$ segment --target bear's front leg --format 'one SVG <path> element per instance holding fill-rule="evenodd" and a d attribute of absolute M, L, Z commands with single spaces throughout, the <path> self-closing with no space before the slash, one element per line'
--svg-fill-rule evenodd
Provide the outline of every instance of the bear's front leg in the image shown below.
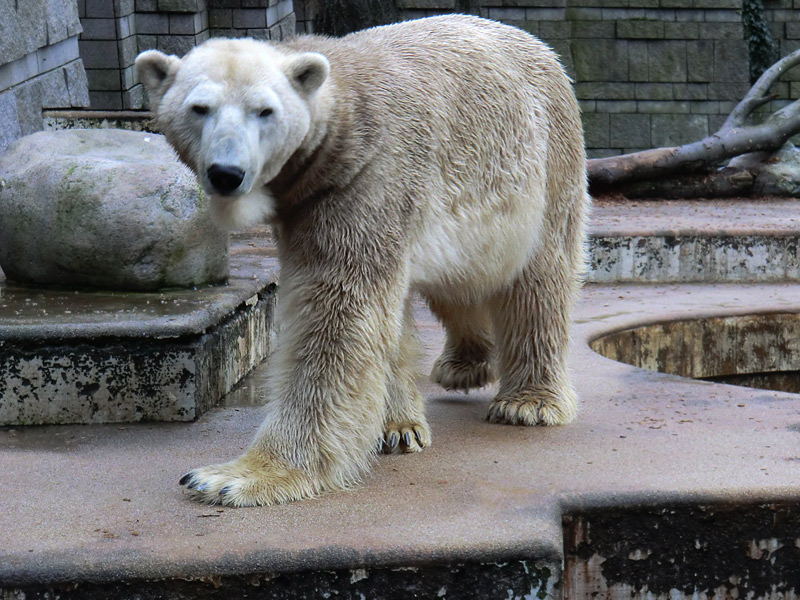
<path fill-rule="evenodd" d="M 240 457 L 228 463 L 196 469 L 186 474 L 180 481 L 198 501 L 237 506 L 268 505 L 302 499 L 327 491 L 346 488 L 359 481 L 376 453 L 376 442 L 382 435 L 385 420 L 388 370 L 400 336 L 404 290 L 397 280 L 386 283 L 359 280 L 356 274 L 322 273 L 284 266 L 277 318 L 282 327 L 269 367 L 267 415 L 250 448 Z"/>

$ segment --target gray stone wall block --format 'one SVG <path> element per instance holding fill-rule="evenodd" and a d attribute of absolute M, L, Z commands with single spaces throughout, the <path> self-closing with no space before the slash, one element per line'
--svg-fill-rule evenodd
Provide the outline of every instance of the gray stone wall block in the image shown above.
<path fill-rule="evenodd" d="M 635 86 L 635 98 L 638 100 L 671 100 L 675 97 L 674 92 L 674 84 L 670 83 L 637 83 Z"/>
<path fill-rule="evenodd" d="M 785 34 L 787 38 L 792 39 L 800 39 L 800 22 L 791 22 L 785 24 Z"/>
<path fill-rule="evenodd" d="M 574 21 L 566 23 L 571 25 L 571 34 L 573 38 L 585 38 L 596 39 L 615 38 L 617 35 L 616 31 L 617 27 L 616 23 L 612 21 Z"/>
<path fill-rule="evenodd" d="M 720 114 L 720 101 L 694 101 L 690 103 L 690 111 L 694 114 L 716 115 Z"/>
<path fill-rule="evenodd" d="M 675 9 L 675 20 L 681 22 L 694 22 L 692 21 L 703 22 L 705 19 L 705 15 L 704 11 L 700 10 L 692 9 Z"/>
<path fill-rule="evenodd" d="M 81 59 L 77 59 L 63 66 L 63 71 L 65 76 L 69 93 L 70 107 L 89 107 L 88 85 L 86 73 Z"/>
<path fill-rule="evenodd" d="M 686 101 L 662 100 L 642 100 L 637 102 L 637 112 L 648 114 L 688 114 L 691 112 L 690 107 L 690 103 Z"/>
<path fill-rule="evenodd" d="M 83 31 L 81 39 L 104 40 L 113 40 L 117 38 L 116 26 L 114 18 L 86 18 L 82 20 Z"/>
<path fill-rule="evenodd" d="M 565 20 L 560 22 L 556 21 L 546 21 L 539 24 L 539 35 L 543 40 L 568 39 L 571 37 L 571 23 Z"/>
<path fill-rule="evenodd" d="M 634 96 L 634 83 L 610 82 L 583 82 L 577 81 L 574 85 L 576 96 L 579 100 L 626 100 Z"/>
<path fill-rule="evenodd" d="M 255 28 L 263 28 L 267 26 L 267 11 L 264 9 L 233 9 L 233 20 L 234 28 L 240 29 Z"/>
<path fill-rule="evenodd" d="M 526 11 L 526 21 L 561 21 L 565 19 L 566 9 L 560 8 L 528 8 Z"/>
<path fill-rule="evenodd" d="M 659 8 L 660 4 L 659 0 L 630 0 L 629 5 L 632 8 L 650 8 L 652 9 Z"/>
<path fill-rule="evenodd" d="M 684 144 L 702 139 L 709 134 L 708 118 L 704 115 L 688 114 L 673 115 L 663 114 L 652 115 L 652 147 L 661 147 Z"/>
<path fill-rule="evenodd" d="M 137 13 L 136 18 L 136 31 L 140 34 L 165 34 L 169 33 L 169 15 L 157 13 Z"/>
<path fill-rule="evenodd" d="M 584 129 L 585 143 L 587 147 L 596 148 L 605 148 L 609 146 L 610 117 L 609 114 L 595 113 L 586 113 L 582 115 L 583 125 Z"/>
<path fill-rule="evenodd" d="M 135 0 L 135 10 L 137 13 L 154 12 L 158 10 L 157 4 L 157 0 Z"/>
<path fill-rule="evenodd" d="M 232 10 L 228 9 L 210 9 L 208 14 L 209 18 L 209 27 L 213 29 L 218 29 L 233 28 L 233 21 Z"/>
<path fill-rule="evenodd" d="M 622 113 L 633 113 L 637 112 L 637 103 L 633 100 L 597 100 L 595 103 L 595 108 L 596 112 L 605 114 Z"/>
<path fill-rule="evenodd" d="M 44 17 L 46 21 L 47 39 L 47 44 L 54 44 L 77 34 L 81 29 L 77 6 L 75 0 L 46 0 L 45 4 Z"/>
<path fill-rule="evenodd" d="M 121 92 L 95 91 L 90 89 L 89 94 L 90 104 L 93 109 L 102 110 L 122 110 L 123 108 L 121 96 Z"/>
<path fill-rule="evenodd" d="M 629 72 L 628 53 L 628 42 L 624 40 L 583 40 L 577 39 L 572 41 L 572 55 L 576 77 L 580 81 L 627 81 Z"/>
<path fill-rule="evenodd" d="M 137 36 L 131 36 L 126 38 L 122 39 L 117 42 L 119 63 L 120 63 L 120 68 L 125 68 L 134 64 L 137 55 L 139 51 Z"/>
<path fill-rule="evenodd" d="M 692 5 L 694 8 L 711 9 L 728 9 L 736 11 L 741 10 L 742 6 L 741 0 L 692 0 Z"/>
<path fill-rule="evenodd" d="M 571 6 L 571 5 L 566 7 L 565 14 L 565 19 L 575 21 L 586 20 L 603 20 L 603 8 Z"/>
<path fill-rule="evenodd" d="M 708 97 L 708 85 L 704 83 L 689 83 L 685 84 L 677 83 L 674 86 L 674 96 L 676 100 L 706 100 Z"/>
<path fill-rule="evenodd" d="M 184 36 L 171 35 L 167 36 L 159 36 L 157 42 L 157 49 L 168 54 L 173 54 L 180 57 L 184 55 L 197 45 L 195 37 L 190 35 Z"/>
<path fill-rule="evenodd" d="M 649 76 L 648 63 L 649 43 L 645 41 L 630 40 L 628 44 L 629 52 L 629 81 L 636 82 L 649 82 Z"/>
<path fill-rule="evenodd" d="M 202 23 L 200 18 L 200 14 L 175 14 L 169 15 L 169 34 L 186 35 L 192 35 L 202 30 Z"/>
<path fill-rule="evenodd" d="M 120 91 L 120 71 L 117 69 L 88 69 L 86 72 L 89 89 L 97 91 Z"/>
<path fill-rule="evenodd" d="M 143 87 L 140 83 L 122 93 L 123 110 L 139 110 L 148 108 L 146 101 L 146 95 Z"/>
<path fill-rule="evenodd" d="M 625 39 L 660 39 L 664 38 L 664 23 L 659 21 L 643 20 L 627 20 L 623 21 L 617 21 L 616 25 L 617 37 Z"/>
<path fill-rule="evenodd" d="M 115 14 L 118 18 L 128 16 L 135 12 L 135 0 L 114 0 L 114 6 Z"/>
<path fill-rule="evenodd" d="M 16 97 L 14 91 L 0 92 L 0 121 L 3 125 L 0 129 L 0 153 L 2 153 L 10 143 L 23 135 L 20 125 Z"/>
<path fill-rule="evenodd" d="M 640 147 L 647 148 L 651 147 L 651 126 L 650 115 L 644 114 L 613 114 L 609 116 L 609 146 L 617 148 L 621 148 Z"/>
<path fill-rule="evenodd" d="M 117 36 L 119 39 L 123 39 L 136 33 L 135 20 L 135 13 L 116 18 L 116 24 Z"/>
<path fill-rule="evenodd" d="M 747 43 L 743 40 L 714 41 L 714 72 L 713 81 L 730 83 L 735 82 L 749 82 L 749 56 Z"/>
<path fill-rule="evenodd" d="M 707 22 L 730 22 L 741 23 L 741 15 L 740 10 L 707 10 L 703 11 L 703 20 Z"/>
<path fill-rule="evenodd" d="M 526 8 L 490 8 L 488 15 L 490 19 L 501 21 L 512 20 L 522 21 L 526 20 Z"/>
<path fill-rule="evenodd" d="M 648 54 L 648 74 L 651 82 L 687 82 L 687 41 L 664 41 L 654 41 L 650 43 Z"/>
<path fill-rule="evenodd" d="M 713 41 L 709 40 L 687 41 L 687 82 L 710 82 L 713 78 Z"/>
<path fill-rule="evenodd" d="M 666 39 L 691 40 L 698 39 L 700 37 L 700 24 L 696 22 L 664 22 L 664 36 Z"/>
<path fill-rule="evenodd" d="M 8 11 L 0 20 L 0 56 L 3 62 L 10 62 L 21 58 L 33 52 L 47 44 L 47 24 L 41 17 L 44 10 L 43 0 L 32 0 L 28 2 L 20 3 L 15 11 Z"/>
<path fill-rule="evenodd" d="M 108 0 L 86 0 L 86 16 L 90 18 L 115 18 L 113 1 Z"/>
<path fill-rule="evenodd" d="M 699 24 L 699 33 L 700 39 L 707 40 L 744 40 L 744 31 L 742 23 L 732 22 L 709 22 Z"/>
<path fill-rule="evenodd" d="M 750 88 L 749 82 L 729 83 L 712 82 L 708 84 L 708 100 L 741 100 Z"/>
<path fill-rule="evenodd" d="M 692 5 L 692 0 L 660 0 L 660 6 L 664 8 L 690 8 Z"/>
<path fill-rule="evenodd" d="M 197 12 L 206 8 L 205 1 L 203 0 L 157 0 L 157 10 L 165 12 Z"/>
<path fill-rule="evenodd" d="M 119 69 L 119 62 L 116 41 L 81 40 L 79 45 L 81 58 L 82 58 L 87 69 Z"/>

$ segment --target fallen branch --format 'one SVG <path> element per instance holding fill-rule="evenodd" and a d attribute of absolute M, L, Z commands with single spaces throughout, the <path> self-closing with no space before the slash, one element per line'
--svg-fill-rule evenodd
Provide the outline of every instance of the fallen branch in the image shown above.
<path fill-rule="evenodd" d="M 588 173 L 591 190 L 596 193 L 613 189 L 618 192 L 618 186 L 631 182 L 647 180 L 663 180 L 666 176 L 714 172 L 724 160 L 747 153 L 777 150 L 800 131 L 800 98 L 775 112 L 758 125 L 745 125 L 755 109 L 776 98 L 767 91 L 782 74 L 800 63 L 800 50 L 796 50 L 779 61 L 762 74 L 739 104 L 735 107 L 719 130 L 702 140 L 680 146 L 654 149 L 607 158 L 588 160 Z"/>

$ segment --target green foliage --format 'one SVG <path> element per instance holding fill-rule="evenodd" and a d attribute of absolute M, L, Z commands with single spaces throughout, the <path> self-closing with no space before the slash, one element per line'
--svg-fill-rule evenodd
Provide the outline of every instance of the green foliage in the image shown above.
<path fill-rule="evenodd" d="M 743 0 L 742 17 L 745 35 L 749 45 L 750 71 L 750 83 L 754 83 L 763 73 L 767 69 L 779 59 L 779 52 L 777 44 L 774 39 L 765 16 L 762 0 Z"/>

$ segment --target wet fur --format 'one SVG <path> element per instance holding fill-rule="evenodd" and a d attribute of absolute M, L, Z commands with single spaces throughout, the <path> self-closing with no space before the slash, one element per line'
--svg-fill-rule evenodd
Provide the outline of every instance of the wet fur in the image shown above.
<path fill-rule="evenodd" d="M 470 389 L 499 379 L 498 392 L 488 411 L 489 421 L 525 425 L 559 425 L 574 420 L 578 405 L 566 368 L 569 318 L 584 261 L 584 232 L 588 202 L 581 121 L 571 86 L 554 54 L 535 38 L 517 29 L 473 17 L 444 16 L 368 30 L 338 40 L 305 35 L 281 44 L 212 40 L 181 61 L 162 63 L 163 79 L 150 70 L 161 57 L 149 53 L 139 68 L 166 136 L 191 167 L 198 136 L 182 129 L 177 85 L 189 86 L 180 69 L 222 78 L 232 92 L 255 85 L 273 88 L 308 126 L 298 146 L 274 150 L 289 157 L 273 175 L 256 174 L 256 190 L 243 205 L 216 198 L 221 219 L 236 225 L 266 219 L 275 229 L 282 268 L 278 321 L 282 328 L 270 366 L 265 420 L 247 453 L 230 463 L 193 470 L 182 481 L 200 501 L 240 506 L 281 503 L 351 486 L 368 470 L 383 439 L 383 451 L 418 451 L 432 442 L 422 400 L 414 384 L 414 329 L 408 306 L 410 293 L 422 293 L 447 330 L 446 348 L 434 367 L 433 379 L 448 389 Z M 308 52 L 324 54 L 331 66 L 322 86 L 306 94 L 292 79 L 292 59 Z"/>

